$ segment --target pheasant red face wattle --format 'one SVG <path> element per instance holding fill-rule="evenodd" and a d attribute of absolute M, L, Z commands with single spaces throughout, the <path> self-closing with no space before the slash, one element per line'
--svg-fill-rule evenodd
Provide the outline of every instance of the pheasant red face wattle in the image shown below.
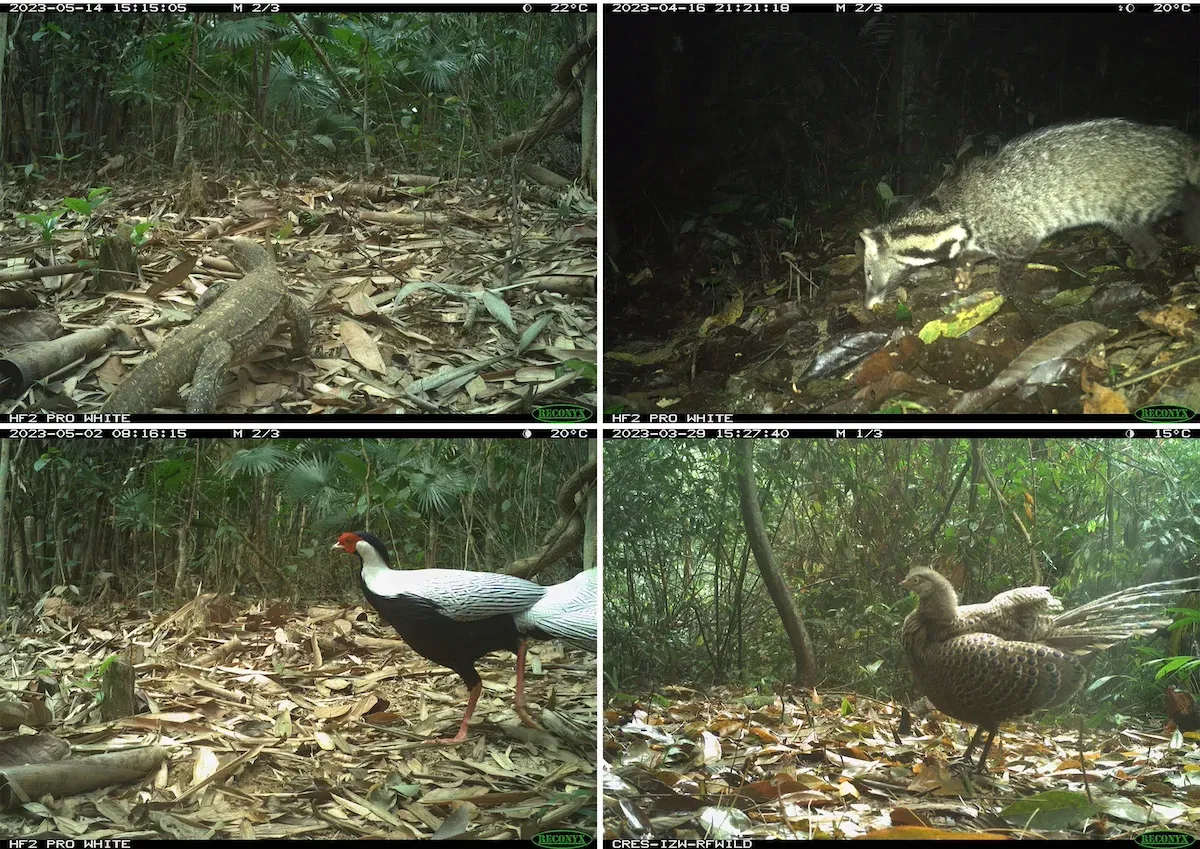
<path fill-rule="evenodd" d="M 330 550 L 335 551 L 341 550 L 349 554 L 355 554 L 357 544 L 360 539 L 356 534 L 349 532 L 344 532 L 339 537 Z"/>

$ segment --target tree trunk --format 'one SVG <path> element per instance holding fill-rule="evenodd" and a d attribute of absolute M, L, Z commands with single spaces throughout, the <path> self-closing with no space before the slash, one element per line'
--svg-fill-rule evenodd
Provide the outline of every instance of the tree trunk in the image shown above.
<path fill-rule="evenodd" d="M 7 500 L 7 484 L 11 461 L 11 439 L 4 439 L 0 444 L 0 611 L 8 606 L 8 594 L 9 576 L 6 569 L 6 543 L 8 536 L 7 531 L 9 520 L 9 506 Z M 3 41 L 0 41 L 0 52 L 3 52 Z M 0 33 L 5 28 L 0 22 Z M 6 18 L 6 15 L 0 15 L 0 18 Z M 4 137 L 0 131 L 0 138 Z"/>
<path fill-rule="evenodd" d="M 4 72 L 7 56 L 8 32 L 8 13 L 0 13 L 0 91 L 4 91 Z M 10 150 L 8 143 L 8 137 L 5 132 L 5 121 L 6 115 L 3 102 L 0 102 L 0 162 L 9 162 Z M 0 170 L 0 191 L 4 188 L 3 170 Z M 0 549 L 0 569 L 3 564 L 3 551 Z"/>
<path fill-rule="evenodd" d="M 795 682 L 798 686 L 813 687 L 816 680 L 815 662 L 810 642 L 801 616 L 789 589 L 779 571 L 764 528 L 753 471 L 753 440 L 741 440 L 737 442 L 738 460 L 738 481 L 741 509 L 749 543 L 769 594 L 778 611 L 792 647 L 796 663 Z"/>
<path fill-rule="evenodd" d="M 18 549 L 14 549 L 14 554 L 20 554 L 20 563 L 14 560 L 17 582 L 18 597 L 24 597 L 27 591 L 38 592 L 41 585 L 37 559 L 32 556 L 32 541 L 36 539 L 37 527 L 34 517 L 26 515 L 23 519 L 23 545 Z M 31 555 L 26 557 L 27 551 Z"/>
<path fill-rule="evenodd" d="M 597 63 L 595 52 L 586 63 L 581 75 L 583 86 L 583 103 L 581 111 L 581 161 L 580 182 L 588 186 L 594 196 L 597 184 L 597 116 L 598 112 L 596 75 Z M 597 15 L 591 12 L 587 17 L 588 39 L 594 41 L 596 36 Z"/>
<path fill-rule="evenodd" d="M 51 508 L 52 518 L 48 534 L 53 534 L 54 564 L 54 579 L 50 586 L 61 585 L 67 585 L 71 583 L 71 577 L 68 573 L 67 560 L 65 545 L 67 535 L 61 500 L 55 497 Z M 56 480 L 55 489 L 60 492 L 65 484 L 65 475 L 59 471 L 54 473 Z M 40 539 L 45 540 L 47 535 L 41 535 Z"/>
<path fill-rule="evenodd" d="M 190 504 L 180 523 L 177 539 L 176 566 L 174 581 L 174 592 L 177 597 L 182 597 L 185 583 L 188 574 L 187 565 L 190 559 L 191 524 L 196 511 L 199 483 L 202 472 L 202 462 L 201 441 L 196 439 L 193 466 L 192 486 L 188 496 Z"/>

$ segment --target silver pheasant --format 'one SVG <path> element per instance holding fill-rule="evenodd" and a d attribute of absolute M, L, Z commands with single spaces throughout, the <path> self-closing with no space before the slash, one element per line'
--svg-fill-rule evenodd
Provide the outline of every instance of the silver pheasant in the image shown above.
<path fill-rule="evenodd" d="M 901 585 L 918 595 L 918 607 L 906 617 L 902 627 L 902 644 L 915 676 L 930 701 L 942 712 L 978 726 L 963 757 L 967 762 L 985 730 L 988 734 L 976 769 L 982 770 L 1000 722 L 1036 711 L 1062 705 L 1081 689 L 1086 678 L 1085 659 L 1130 637 L 1148 635 L 1172 622 L 1165 609 L 1171 598 L 1200 584 L 1200 577 L 1153 583 L 1122 590 L 1064 612 L 1062 603 L 1053 597 L 1047 587 L 1023 587 L 1002 592 L 986 603 L 960 606 L 951 582 L 931 568 L 918 567 L 911 570 Z"/>

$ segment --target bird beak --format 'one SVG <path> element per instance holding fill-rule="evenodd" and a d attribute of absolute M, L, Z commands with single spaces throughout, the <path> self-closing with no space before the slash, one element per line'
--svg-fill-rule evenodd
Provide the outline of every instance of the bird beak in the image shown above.
<path fill-rule="evenodd" d="M 901 581 L 900 585 L 904 588 L 911 591 L 912 589 L 912 583 L 910 578 L 907 577 Z"/>
<path fill-rule="evenodd" d="M 345 551 L 340 544 L 335 542 L 329 551 L 333 552 L 340 551 Z"/>

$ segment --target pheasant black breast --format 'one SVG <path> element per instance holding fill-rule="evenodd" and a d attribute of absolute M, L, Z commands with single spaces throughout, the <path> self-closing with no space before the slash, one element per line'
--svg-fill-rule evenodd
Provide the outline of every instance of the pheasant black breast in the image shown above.
<path fill-rule="evenodd" d="M 930 701 L 945 714 L 978 726 L 963 757 L 968 761 L 984 730 L 988 733 L 977 768 L 982 770 L 1000 722 L 1039 710 L 1060 706 L 1081 689 L 1086 678 L 1085 659 L 1133 636 L 1150 634 L 1172 621 L 1164 610 L 1166 600 L 1199 581 L 1198 577 L 1148 584 L 1116 592 L 1063 613 L 1063 604 L 1052 596 L 1047 587 L 1024 587 L 1001 592 L 988 603 L 959 606 L 956 592 L 948 580 L 931 568 L 914 567 L 901 584 L 918 596 L 918 606 L 902 623 L 902 644 L 915 676 Z"/>
<path fill-rule="evenodd" d="M 460 674 L 469 689 L 468 705 L 456 736 L 430 741 L 437 744 L 458 744 L 466 739 L 469 722 L 482 691 L 482 680 L 474 666 L 477 659 L 493 651 L 508 650 L 518 653 L 514 709 L 525 726 L 538 728 L 525 709 L 524 692 L 526 640 L 558 638 L 593 652 L 597 647 L 598 617 L 598 581 L 596 569 L 589 569 L 560 584 L 544 586 L 507 574 L 442 569 L 392 570 L 385 543 L 366 532 L 343 532 L 332 550 L 356 555 L 360 562 L 360 581 L 367 600 L 417 653 Z"/>

